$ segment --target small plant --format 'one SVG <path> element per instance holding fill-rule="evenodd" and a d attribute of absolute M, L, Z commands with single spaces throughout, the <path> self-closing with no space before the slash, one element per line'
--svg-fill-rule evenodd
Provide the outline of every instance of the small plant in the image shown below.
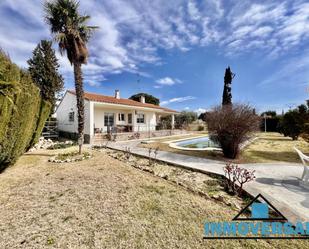
<path fill-rule="evenodd" d="M 152 164 L 152 157 L 151 159 L 152 148 L 149 148 L 148 151 L 148 163 L 150 167 Z"/>
<path fill-rule="evenodd" d="M 140 133 L 138 132 L 137 131 L 134 135 L 135 140 L 136 139 L 139 139 L 140 137 Z"/>
<path fill-rule="evenodd" d="M 53 245 L 55 242 L 53 238 L 49 237 L 47 240 L 47 245 Z"/>
<path fill-rule="evenodd" d="M 157 158 L 159 147 L 156 147 L 154 151 L 154 158 L 156 161 Z"/>
<path fill-rule="evenodd" d="M 70 147 L 71 147 L 78 144 L 74 143 L 75 142 L 66 142 L 64 143 L 55 143 L 48 147 L 47 149 L 50 150 L 64 149 Z"/>
<path fill-rule="evenodd" d="M 125 151 L 124 154 L 126 159 L 129 160 L 130 159 L 132 155 L 130 147 L 125 147 Z"/>
<path fill-rule="evenodd" d="M 200 125 L 199 125 L 197 129 L 199 131 L 204 131 L 204 126 Z"/>
<path fill-rule="evenodd" d="M 104 149 L 107 149 L 109 141 L 108 139 L 106 142 L 105 140 L 105 144 L 103 146 Z"/>
<path fill-rule="evenodd" d="M 225 189 L 229 192 L 235 194 L 241 195 L 243 190 L 243 186 L 244 184 L 254 180 L 256 178 L 254 174 L 255 172 L 254 170 L 252 171 L 242 168 L 235 164 L 227 163 L 225 167 L 223 168 L 224 170 L 225 175 L 227 179 L 225 182 Z"/>
<path fill-rule="evenodd" d="M 78 151 L 72 151 L 74 152 L 63 153 L 59 154 L 54 157 L 49 159 L 49 162 L 62 163 L 75 162 L 80 161 L 91 158 L 92 155 L 88 152 L 84 152 L 80 155 Z"/>
<path fill-rule="evenodd" d="M 152 166 L 157 159 L 158 152 L 159 148 L 158 147 L 154 149 L 150 148 L 148 150 L 148 162 L 149 166 Z M 154 154 L 154 158 L 151 157 L 152 151 Z"/>
<path fill-rule="evenodd" d="M 108 132 L 107 137 L 108 141 L 116 141 L 117 137 L 117 134 L 110 132 Z"/>
<path fill-rule="evenodd" d="M 140 134 L 141 133 L 137 132 L 135 133 L 131 136 L 128 137 L 128 141 L 129 140 L 139 139 L 140 138 Z"/>

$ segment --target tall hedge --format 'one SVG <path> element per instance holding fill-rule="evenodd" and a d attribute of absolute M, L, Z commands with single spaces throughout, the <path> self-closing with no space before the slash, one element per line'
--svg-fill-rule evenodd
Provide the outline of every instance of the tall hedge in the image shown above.
<path fill-rule="evenodd" d="M 21 154 L 25 152 L 28 148 L 36 142 L 41 132 L 46 119 L 50 112 L 50 104 L 47 102 L 41 99 L 39 90 L 33 82 L 29 73 L 20 69 L 14 64 L 10 60 L 4 53 L 0 51 L 0 171 L 10 164 L 15 162 Z"/>

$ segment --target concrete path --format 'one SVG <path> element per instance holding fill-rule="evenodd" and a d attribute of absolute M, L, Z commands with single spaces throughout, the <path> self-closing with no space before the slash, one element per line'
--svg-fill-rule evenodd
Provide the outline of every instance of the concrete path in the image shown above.
<path fill-rule="evenodd" d="M 301 164 L 283 163 L 269 163 L 247 164 L 241 164 L 241 167 L 253 170 L 255 171 L 256 180 L 246 184 L 244 188 L 247 192 L 253 196 L 255 196 L 260 193 L 272 203 L 290 222 L 303 221 L 309 221 L 309 190 L 299 186 L 299 180 L 303 171 L 303 167 Z M 221 175 L 224 175 L 223 168 L 226 164 L 224 162 L 178 154 L 164 151 L 159 151 L 156 159 L 172 164 L 206 173 L 213 173 Z M 129 141 L 125 142 L 118 142 L 110 143 L 107 147 L 118 150 L 125 150 L 126 147 L 130 147 L 131 152 L 134 154 L 144 156 L 148 156 L 148 149 L 139 147 L 137 147 L 140 141 Z"/>

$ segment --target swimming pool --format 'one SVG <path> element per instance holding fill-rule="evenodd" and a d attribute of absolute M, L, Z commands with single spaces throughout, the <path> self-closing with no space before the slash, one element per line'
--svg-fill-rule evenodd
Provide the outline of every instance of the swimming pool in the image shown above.
<path fill-rule="evenodd" d="M 221 150 L 219 145 L 213 141 L 207 136 L 202 136 L 204 137 L 199 137 L 182 140 L 174 141 L 170 142 L 169 145 L 170 147 L 185 150 Z"/>

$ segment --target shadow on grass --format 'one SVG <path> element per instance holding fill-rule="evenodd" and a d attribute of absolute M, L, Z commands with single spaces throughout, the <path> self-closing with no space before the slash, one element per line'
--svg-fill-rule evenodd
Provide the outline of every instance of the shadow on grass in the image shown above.
<path fill-rule="evenodd" d="M 288 142 L 292 142 L 294 141 L 290 138 L 286 137 L 262 137 L 263 140 L 268 141 L 266 140 L 271 141 L 283 141 Z"/>
<path fill-rule="evenodd" d="M 27 157 L 31 156 L 35 156 L 50 157 L 55 155 L 57 154 L 51 153 L 53 154 L 43 153 L 30 153 L 32 154 L 28 153 L 30 154 L 25 153 L 24 155 L 23 153 L 23 156 L 27 156 Z"/>

